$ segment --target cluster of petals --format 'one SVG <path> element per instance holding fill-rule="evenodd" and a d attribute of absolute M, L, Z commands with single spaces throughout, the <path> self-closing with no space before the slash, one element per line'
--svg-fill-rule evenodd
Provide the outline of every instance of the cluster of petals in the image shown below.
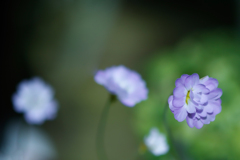
<path fill-rule="evenodd" d="M 194 73 L 195 74 L 189 75 L 185 74 L 180 77 L 182 78 L 177 79 L 175 83 L 176 87 L 173 91 L 173 95 L 170 96 L 168 100 L 170 110 L 173 112 L 175 119 L 181 122 L 186 119 L 187 123 L 191 128 L 195 127 L 199 129 L 203 127 L 204 124 L 209 124 L 210 122 L 215 120 L 215 116 L 221 112 L 221 100 L 220 98 L 222 94 L 222 90 L 218 88 L 218 83 L 217 79 L 206 76 L 200 79 L 198 74 Z"/>
<path fill-rule="evenodd" d="M 129 69 L 124 66 L 114 66 L 103 70 L 99 70 L 96 74 L 94 78 L 97 83 L 104 86 L 110 93 L 116 95 L 121 102 L 125 105 L 129 107 L 131 107 L 135 106 L 135 104 L 147 99 L 148 89 L 146 88 L 146 84 L 145 82 L 138 73 Z"/>
<path fill-rule="evenodd" d="M 21 82 L 18 86 L 17 92 L 12 96 L 12 100 L 13 102 L 14 108 L 17 112 L 24 113 L 25 118 L 28 123 L 33 124 L 42 124 L 45 120 L 49 120 L 55 118 L 58 107 L 58 105 L 55 99 L 54 98 L 54 92 L 51 86 L 47 84 L 41 79 L 37 77 L 34 78 L 30 80 L 25 80 Z"/>
<path fill-rule="evenodd" d="M 151 153 L 155 155 L 155 156 L 159 156 L 165 154 L 169 151 L 169 146 L 167 142 L 166 136 L 164 134 L 160 133 L 158 129 L 156 127 L 152 127 L 154 128 L 151 128 L 149 135 L 145 136 L 144 138 L 144 142 L 147 147 Z"/>

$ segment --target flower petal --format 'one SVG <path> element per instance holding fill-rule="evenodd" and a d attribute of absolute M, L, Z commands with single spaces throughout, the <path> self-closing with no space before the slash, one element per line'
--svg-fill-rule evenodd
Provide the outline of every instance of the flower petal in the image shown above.
<path fill-rule="evenodd" d="M 213 100 L 214 99 L 215 100 L 221 97 L 222 95 L 222 89 L 218 88 L 214 90 L 208 94 L 208 98 L 209 100 Z"/>
<path fill-rule="evenodd" d="M 198 84 L 194 86 L 193 89 L 194 92 L 207 94 L 208 92 L 209 94 L 209 89 L 206 88 L 205 85 L 201 84 Z"/>
<path fill-rule="evenodd" d="M 205 76 L 206 77 L 202 77 L 200 80 L 199 78 L 199 83 L 202 84 L 204 84 L 209 78 L 209 76 Z"/>
<path fill-rule="evenodd" d="M 203 126 L 203 124 L 201 120 L 195 119 L 193 123 L 194 123 L 194 126 L 198 129 L 202 128 Z"/>
<path fill-rule="evenodd" d="M 214 121 L 215 120 L 215 116 L 211 115 L 210 117 L 210 121 Z"/>
<path fill-rule="evenodd" d="M 210 115 L 205 116 L 207 117 L 201 117 L 201 120 L 203 124 L 210 124 L 210 118 L 211 120 Z"/>
<path fill-rule="evenodd" d="M 173 91 L 173 93 L 174 97 L 181 98 L 182 97 L 186 97 L 187 93 L 187 91 L 184 86 L 178 86 L 180 87 L 176 87 Z"/>
<path fill-rule="evenodd" d="M 206 117 L 207 115 L 205 108 L 201 110 L 197 110 L 197 114 L 201 117 Z"/>
<path fill-rule="evenodd" d="M 199 75 L 196 73 L 192 74 L 192 75 L 187 77 L 185 81 L 185 86 L 187 90 L 191 90 L 189 89 L 193 88 L 193 86 L 199 83 Z"/>
<path fill-rule="evenodd" d="M 195 104 L 191 102 L 193 101 L 189 100 L 188 102 L 188 106 L 186 103 L 184 106 L 186 109 L 188 113 L 195 113 L 196 111 Z"/>
<path fill-rule="evenodd" d="M 202 105 L 196 105 L 195 107 L 200 110 L 202 110 L 204 106 Z"/>
<path fill-rule="evenodd" d="M 193 128 L 194 126 L 193 120 L 194 122 L 194 120 L 188 116 L 186 118 L 187 123 L 190 128 Z"/>
<path fill-rule="evenodd" d="M 205 106 L 204 110 L 208 113 L 213 113 L 213 107 L 209 102 L 208 105 Z"/>
<path fill-rule="evenodd" d="M 100 70 L 101 71 L 98 71 L 94 77 L 94 78 L 97 83 L 102 85 L 105 84 L 107 79 L 106 80 L 106 76 L 105 72 L 104 72 Z"/>
<path fill-rule="evenodd" d="M 218 86 L 218 80 L 214 78 L 210 78 L 203 84 L 211 91 L 217 88 Z"/>
<path fill-rule="evenodd" d="M 219 114 L 220 113 L 222 108 L 221 105 L 221 99 L 219 99 L 215 101 L 209 101 L 209 106 L 211 106 L 213 110 L 214 115 Z"/>
<path fill-rule="evenodd" d="M 176 107 L 182 107 L 185 103 L 185 98 L 179 98 L 173 97 L 173 106 Z"/>
<path fill-rule="evenodd" d="M 174 111 L 174 116 L 177 121 L 181 122 L 185 120 L 187 116 L 187 112 L 185 108 L 183 106 L 182 108 L 178 108 L 180 109 Z"/>
<path fill-rule="evenodd" d="M 180 77 L 182 78 L 178 78 L 175 82 L 176 87 L 183 86 L 185 81 L 185 79 L 190 75 L 184 74 Z"/>
<path fill-rule="evenodd" d="M 203 94 L 201 95 L 200 104 L 206 104 L 208 101 L 208 95 Z"/>
<path fill-rule="evenodd" d="M 169 95 L 168 102 L 169 104 L 172 103 L 173 97 L 173 95 L 171 95 L 170 97 Z"/>
<path fill-rule="evenodd" d="M 187 74 L 183 74 L 181 77 L 183 83 L 184 83 L 186 79 L 189 75 Z"/>
<path fill-rule="evenodd" d="M 172 95 L 168 98 L 168 102 L 170 110 L 173 111 L 176 109 L 172 104 L 173 99 L 173 95 Z"/>

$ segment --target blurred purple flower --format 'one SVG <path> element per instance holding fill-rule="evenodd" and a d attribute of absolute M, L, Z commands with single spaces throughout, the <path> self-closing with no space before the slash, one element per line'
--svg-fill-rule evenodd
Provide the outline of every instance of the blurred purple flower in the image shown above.
<path fill-rule="evenodd" d="M 151 152 L 156 156 L 159 156 L 165 154 L 169 151 L 169 148 L 165 135 L 159 132 L 159 130 L 155 127 L 153 128 L 151 128 L 149 135 L 144 137 L 144 142 L 147 147 L 150 151 Z"/>
<path fill-rule="evenodd" d="M 148 90 L 144 81 L 138 73 L 129 69 L 124 66 L 115 66 L 102 70 L 101 70 L 97 72 L 94 78 L 97 83 L 104 86 L 107 90 L 113 94 L 117 95 L 118 99 L 125 105 L 129 107 L 133 107 L 135 104 L 147 99 Z"/>
<path fill-rule="evenodd" d="M 204 124 L 208 124 L 212 121 L 214 121 L 217 114 L 221 112 L 221 100 L 220 98 L 222 94 L 222 90 L 218 88 L 218 83 L 217 79 L 211 78 L 207 76 L 200 79 L 199 78 L 198 74 L 194 74 L 190 76 L 185 74 L 180 77 L 182 78 L 177 79 L 175 83 L 176 87 L 173 92 L 173 95 L 170 96 L 168 100 L 170 110 L 174 113 L 174 118 L 180 122 L 186 119 L 188 124 L 191 128 L 195 126 L 196 128 L 201 129 Z"/>
<path fill-rule="evenodd" d="M 57 103 L 54 99 L 54 92 L 52 88 L 41 79 L 37 77 L 36 77 L 32 79 L 27 81 L 27 80 L 21 82 L 18 87 L 17 92 L 13 95 L 12 99 L 15 111 L 23 113 L 27 122 L 31 124 L 41 124 L 46 120 L 54 119 L 55 118 L 58 107 Z"/>

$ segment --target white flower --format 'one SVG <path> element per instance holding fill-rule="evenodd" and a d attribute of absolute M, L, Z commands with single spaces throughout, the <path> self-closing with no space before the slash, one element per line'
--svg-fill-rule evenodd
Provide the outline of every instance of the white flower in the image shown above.
<path fill-rule="evenodd" d="M 108 67 L 105 71 L 101 70 L 97 72 L 94 78 L 97 83 L 104 86 L 107 90 L 113 94 L 117 95 L 118 99 L 125 105 L 131 107 L 143 100 L 147 99 L 148 90 L 144 81 L 138 73 L 129 69 L 124 66 L 114 66 L 109 68 Z"/>
<path fill-rule="evenodd" d="M 13 95 L 12 99 L 14 107 L 14 108 L 17 112 L 21 112 L 25 114 L 25 118 L 28 123 L 33 124 L 41 124 L 46 120 L 55 118 L 58 106 L 56 101 L 54 99 L 54 92 L 52 88 L 41 79 L 36 77 L 32 79 L 27 81 L 27 80 L 23 81 L 19 84 L 17 92 Z"/>
<path fill-rule="evenodd" d="M 29 127 L 24 125 L 19 122 L 12 122 L 7 128 L 5 133 L 4 138 L 2 149 L 0 152 L 0 160 L 51 160 L 55 158 L 56 158 L 56 152 L 51 141 L 46 134 L 42 131 L 34 127 Z"/>
<path fill-rule="evenodd" d="M 147 147 L 150 151 L 151 152 L 156 156 L 162 155 L 167 153 L 169 151 L 169 147 L 167 143 L 167 141 L 165 135 L 160 133 L 158 129 L 154 127 L 154 128 L 151 129 L 149 135 L 144 137 L 144 142 Z"/>

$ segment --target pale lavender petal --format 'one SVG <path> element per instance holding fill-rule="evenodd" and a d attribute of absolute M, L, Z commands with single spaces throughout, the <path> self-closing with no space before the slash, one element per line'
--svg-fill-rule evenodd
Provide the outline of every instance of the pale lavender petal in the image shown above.
<path fill-rule="evenodd" d="M 205 94 L 209 93 L 209 89 L 206 88 L 205 85 L 202 84 L 198 84 L 193 87 L 193 91 L 197 93 L 204 93 Z"/>
<path fill-rule="evenodd" d="M 202 95 L 194 94 L 191 90 L 190 92 L 190 99 L 188 103 L 193 103 L 197 109 L 201 109 L 204 107 L 200 104 L 201 96 Z"/>
<path fill-rule="evenodd" d="M 193 88 L 193 86 L 198 84 L 199 82 L 199 75 L 195 73 L 191 75 L 186 78 L 185 82 L 185 86 L 187 90 L 191 90 L 189 89 Z"/>
<path fill-rule="evenodd" d="M 185 98 L 179 98 L 173 97 L 173 106 L 176 107 L 182 107 L 185 103 Z"/>
<path fill-rule="evenodd" d="M 184 83 L 186 79 L 189 75 L 187 74 L 183 74 L 181 77 L 183 83 Z"/>
<path fill-rule="evenodd" d="M 205 109 L 199 110 L 197 108 L 197 114 L 201 117 L 206 117 L 207 115 L 207 113 Z"/>
<path fill-rule="evenodd" d="M 184 86 L 184 83 L 186 79 L 189 75 L 185 74 L 183 74 L 180 79 L 179 77 L 175 82 L 176 87 L 183 86 Z"/>
<path fill-rule="evenodd" d="M 186 103 L 184 106 L 186 109 L 188 113 L 195 113 L 196 111 L 195 104 L 190 101 L 189 100 L 188 105 Z"/>
<path fill-rule="evenodd" d="M 180 109 L 174 111 L 174 116 L 177 121 L 181 122 L 185 120 L 187 116 L 187 112 L 185 108 L 183 106 L 182 108 L 178 108 Z"/>
<path fill-rule="evenodd" d="M 94 77 L 94 79 L 97 83 L 102 85 L 106 83 L 107 80 L 105 72 L 101 71 L 98 71 Z"/>
<path fill-rule="evenodd" d="M 204 106 L 199 104 L 200 105 L 196 105 L 195 107 L 200 110 L 202 110 Z"/>
<path fill-rule="evenodd" d="M 196 94 L 192 93 L 190 95 L 192 101 L 197 102 L 195 103 L 200 103 L 201 99 L 201 95 L 200 94 Z"/>
<path fill-rule="evenodd" d="M 186 119 L 188 126 L 192 128 L 194 127 L 194 123 L 193 122 L 194 120 L 188 116 L 187 115 Z"/>
<path fill-rule="evenodd" d="M 178 78 L 175 82 L 175 86 L 178 87 L 183 86 L 184 85 L 181 78 Z"/>
<path fill-rule="evenodd" d="M 168 98 L 168 102 L 170 110 L 173 111 L 176 109 L 172 104 L 173 99 L 173 95 L 172 95 Z"/>
<path fill-rule="evenodd" d="M 143 90 L 138 89 L 137 91 L 136 89 L 136 93 L 129 95 L 128 97 L 124 96 L 122 97 L 119 95 L 118 99 L 125 105 L 129 107 L 133 107 L 137 104 L 135 103 L 138 103 L 143 100 L 146 100 L 147 98 L 148 90 L 143 89 Z M 141 88 L 140 86 L 139 88 Z"/>
<path fill-rule="evenodd" d="M 205 76 L 206 77 L 202 77 L 200 80 L 199 78 L 199 83 L 202 84 L 204 84 L 209 78 L 209 76 Z"/>
<path fill-rule="evenodd" d="M 192 90 L 190 90 L 190 98 L 193 102 L 196 97 L 197 99 L 197 94 L 194 94 Z"/>
<path fill-rule="evenodd" d="M 203 124 L 210 124 L 211 120 L 211 118 L 208 114 L 206 117 L 202 117 L 201 120 Z"/>
<path fill-rule="evenodd" d="M 208 95 L 202 94 L 201 96 L 200 103 L 198 103 L 202 105 L 208 102 Z"/>
<path fill-rule="evenodd" d="M 122 103 L 123 104 L 126 106 L 130 107 L 134 107 L 136 103 L 130 99 L 119 99 Z"/>
<path fill-rule="evenodd" d="M 222 109 L 221 104 L 221 100 L 219 99 L 215 101 L 209 101 L 209 107 L 210 105 L 213 109 L 213 112 L 215 115 L 220 113 Z"/>
<path fill-rule="evenodd" d="M 203 126 L 203 124 L 201 120 L 195 119 L 193 123 L 194 123 L 194 125 L 197 129 L 201 129 Z"/>
<path fill-rule="evenodd" d="M 179 98 L 186 97 L 187 93 L 187 91 L 184 86 L 178 86 L 180 87 L 176 87 L 173 91 L 173 93 L 174 97 Z"/>
<path fill-rule="evenodd" d="M 208 95 L 202 94 L 193 94 L 192 98 L 193 97 L 195 98 L 191 99 L 196 103 L 202 105 L 206 105 L 206 104 L 208 101 Z"/>
<path fill-rule="evenodd" d="M 171 95 L 170 97 L 169 95 L 168 102 L 170 104 L 171 104 L 173 99 L 173 95 Z"/>
<path fill-rule="evenodd" d="M 214 78 L 210 78 L 203 84 L 211 91 L 217 88 L 218 86 L 218 80 Z"/>
<path fill-rule="evenodd" d="M 30 124 L 42 124 L 45 120 L 46 119 L 44 114 L 43 110 L 37 109 L 39 110 L 34 109 L 36 110 L 32 110 L 26 113 L 25 116 L 26 121 Z"/>
<path fill-rule="evenodd" d="M 215 120 L 215 116 L 213 115 L 210 116 L 210 121 L 214 121 Z"/>
<path fill-rule="evenodd" d="M 208 94 L 208 98 L 209 100 L 213 100 L 214 98 L 214 100 L 219 99 L 222 95 L 222 89 L 218 88 L 212 91 Z"/>
<path fill-rule="evenodd" d="M 208 102 L 208 103 L 204 108 L 204 110 L 208 113 L 213 113 L 214 108 L 212 104 L 210 103 L 212 102 Z"/>

